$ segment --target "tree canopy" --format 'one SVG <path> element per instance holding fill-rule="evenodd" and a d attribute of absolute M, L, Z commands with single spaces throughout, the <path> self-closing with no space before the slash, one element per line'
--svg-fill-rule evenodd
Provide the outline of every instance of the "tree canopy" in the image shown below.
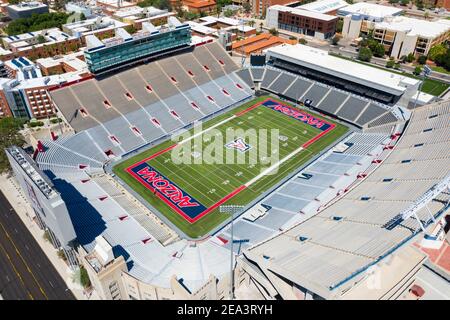
<path fill-rule="evenodd" d="M 366 47 L 363 47 L 359 49 L 358 59 L 362 61 L 370 62 L 370 61 L 372 57 L 372 52 L 370 48 Z"/>
<path fill-rule="evenodd" d="M 23 146 L 25 142 L 22 135 L 19 132 L 23 127 L 25 120 L 13 118 L 14 117 L 6 117 L 1 119 L 0 120 L 0 173 L 6 172 L 10 170 L 10 166 L 5 151 L 5 149 L 13 145 Z"/>
<path fill-rule="evenodd" d="M 58 27 L 59 28 L 66 23 L 68 18 L 70 14 L 61 12 L 54 12 L 50 13 L 33 14 L 30 18 L 20 18 L 10 22 L 5 31 L 6 31 L 8 35 L 15 35 L 29 32 Z"/>

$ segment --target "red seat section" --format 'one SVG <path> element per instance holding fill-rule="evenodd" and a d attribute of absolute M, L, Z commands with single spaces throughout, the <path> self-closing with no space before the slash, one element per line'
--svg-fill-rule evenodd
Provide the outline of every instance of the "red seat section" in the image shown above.
<path fill-rule="evenodd" d="M 159 121 L 155 118 L 152 118 L 151 120 L 153 124 L 157 126 L 158 127 L 162 126 L 161 125 Z"/>

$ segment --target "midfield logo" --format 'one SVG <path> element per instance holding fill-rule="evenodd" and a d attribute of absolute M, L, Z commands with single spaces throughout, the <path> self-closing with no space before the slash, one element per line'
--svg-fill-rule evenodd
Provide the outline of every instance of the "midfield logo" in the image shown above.
<path fill-rule="evenodd" d="M 251 149 L 251 145 L 250 145 L 246 143 L 245 142 L 243 138 L 238 137 L 233 141 L 226 144 L 225 147 L 231 149 L 236 149 L 240 152 L 245 152 Z"/>

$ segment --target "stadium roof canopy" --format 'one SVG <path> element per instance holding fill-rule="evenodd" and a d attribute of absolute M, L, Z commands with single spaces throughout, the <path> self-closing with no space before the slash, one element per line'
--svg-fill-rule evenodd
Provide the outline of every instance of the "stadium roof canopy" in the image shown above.
<path fill-rule="evenodd" d="M 329 55 L 326 51 L 298 44 L 296 45 L 282 45 L 267 49 L 266 53 L 271 59 L 272 57 L 283 60 L 327 74 L 385 92 L 398 96 L 402 95 L 406 91 L 406 87 L 418 84 L 419 80 L 396 74 L 376 68 Z"/>

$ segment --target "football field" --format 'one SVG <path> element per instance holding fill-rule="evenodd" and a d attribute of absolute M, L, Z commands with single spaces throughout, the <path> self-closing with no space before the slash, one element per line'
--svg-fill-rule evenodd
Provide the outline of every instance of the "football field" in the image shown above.
<path fill-rule="evenodd" d="M 205 235 L 221 222 L 228 218 L 227 214 L 219 213 L 219 207 L 224 204 L 246 205 L 345 133 L 346 127 L 307 111 L 295 108 L 274 98 L 261 97 L 205 123 L 198 124 L 191 130 L 178 134 L 167 141 L 120 163 L 113 168 L 114 173 L 125 182 L 187 235 L 194 238 Z"/>

